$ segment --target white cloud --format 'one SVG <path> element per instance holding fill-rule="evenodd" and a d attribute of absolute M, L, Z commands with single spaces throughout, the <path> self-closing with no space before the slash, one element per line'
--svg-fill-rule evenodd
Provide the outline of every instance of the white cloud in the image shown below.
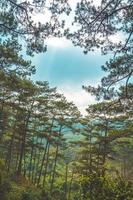
<path fill-rule="evenodd" d="M 64 48 L 62 49 L 72 46 L 71 42 L 64 38 L 51 37 L 47 39 L 46 42 L 47 45 L 50 46 L 57 48 Z"/>
<path fill-rule="evenodd" d="M 77 88 L 76 85 L 69 86 L 67 85 L 65 86 L 58 87 L 58 92 L 63 93 L 67 100 L 70 102 L 72 101 L 78 108 L 83 115 L 87 114 L 85 109 L 89 106 L 88 105 L 96 103 L 95 97 L 92 96 L 88 93 L 84 91 L 81 87 L 81 86 Z"/>
<path fill-rule="evenodd" d="M 51 16 L 51 15 L 50 11 L 46 10 L 45 9 L 45 13 L 36 13 L 33 15 L 32 16 L 33 21 L 36 23 L 41 22 L 39 23 L 43 23 L 41 24 L 48 22 L 50 20 Z"/>
<path fill-rule="evenodd" d="M 100 6 L 101 4 L 101 0 L 94 0 L 93 3 L 95 6 Z"/>
<path fill-rule="evenodd" d="M 80 0 L 69 0 L 69 4 L 73 10 L 75 8 L 78 2 L 80 2 Z"/>
<path fill-rule="evenodd" d="M 76 6 L 77 4 L 77 3 L 81 1 L 82 0 L 69 0 L 69 4 L 73 10 Z M 99 6 L 101 4 L 101 0 L 94 0 L 93 3 L 94 5 Z M 89 1 L 90 3 L 90 0 Z"/>
<path fill-rule="evenodd" d="M 112 35 L 109 37 L 112 42 L 118 44 L 119 42 L 123 42 L 124 40 L 124 35 L 123 34 L 119 32 L 119 33 L 114 34 L 116 35 Z"/>

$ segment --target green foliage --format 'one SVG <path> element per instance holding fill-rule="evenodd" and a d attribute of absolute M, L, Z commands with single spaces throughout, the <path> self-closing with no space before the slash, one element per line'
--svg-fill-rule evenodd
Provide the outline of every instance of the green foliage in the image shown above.
<path fill-rule="evenodd" d="M 82 0 L 77 3 L 77 5 L 75 15 L 74 22 L 77 26 L 77 31 L 76 29 L 74 33 L 70 31 L 66 31 L 66 34 L 68 38 L 72 39 L 74 45 L 79 46 L 83 48 L 85 54 L 90 50 L 94 51 L 95 49 L 100 48 L 102 52 L 102 53 L 106 54 L 108 52 L 113 51 L 116 53 L 131 52 L 132 50 L 132 46 L 133 42 L 132 37 L 133 29 L 132 31 L 133 11 L 133 4 L 132 0 L 125 0 L 117 1 L 119 0 L 114 1 L 102 0 L 98 5 L 98 3 L 94 1 L 90 1 Z M 120 34 L 120 41 L 115 41 L 114 38 L 119 36 L 118 35 Z"/>
<path fill-rule="evenodd" d="M 131 182 L 126 181 L 120 177 L 114 178 L 107 176 L 103 178 L 104 177 L 99 177 L 99 176 L 95 174 L 89 179 L 85 177 L 81 182 L 82 194 L 82 198 L 88 200 L 92 200 L 90 199 L 97 200 L 131 200 L 132 198 L 133 189 L 132 184 Z"/>
<path fill-rule="evenodd" d="M 115 51 L 121 54 L 108 62 L 101 68 L 109 74 L 101 79 L 101 85 L 96 88 L 91 86 L 83 88 L 103 101 L 87 108 L 88 115 L 81 119 L 80 113 L 76 107 L 72 102 L 67 102 L 66 98 L 62 95 L 57 93 L 56 88 L 50 88 L 48 82 L 33 82 L 28 77 L 35 73 L 35 68 L 30 61 L 26 61 L 21 54 L 23 48 L 18 42 L 19 36 L 26 41 L 27 53 L 32 56 L 34 52 L 38 53 L 46 50 L 45 39 L 51 36 L 62 36 L 62 28 L 64 28 L 64 21 L 60 22 L 58 16 L 63 13 L 69 14 L 70 10 L 67 0 L 53 1 L 47 6 L 47 1 L 42 0 L 26 1 L 21 3 L 17 0 L 0 0 L 0 36 L 3 36 L 0 40 L 0 200 L 7 200 L 101 200 L 131 200 L 133 192 L 132 174 L 133 152 L 133 142 L 132 138 L 133 128 L 132 120 L 133 108 L 133 89 L 132 78 L 133 72 L 132 67 L 133 57 L 131 52 L 132 44 L 132 10 L 133 6 L 131 0 L 111 1 L 104 0 L 98 8 L 90 2 L 83 0 L 77 4 L 75 22 L 79 24 L 80 29 L 70 35 L 66 29 L 65 35 L 72 39 L 75 45 L 83 47 L 86 53 L 94 48 L 101 48 L 103 53 L 107 53 L 108 50 Z M 51 13 L 51 20 L 43 24 L 34 22 L 32 18 L 34 14 L 42 11 Z M 123 32 L 125 37 L 125 45 L 121 42 L 118 44 L 112 42 L 109 37 L 121 32 Z M 68 133 L 77 135 L 78 139 L 72 142 L 66 138 Z M 120 82 L 123 85 L 119 88 L 114 85 Z"/>
<path fill-rule="evenodd" d="M 63 27 L 64 27 L 64 21 L 62 21 L 58 20 L 58 16 L 65 13 L 67 15 L 69 14 L 71 10 L 69 5 L 67 1 L 65 0 L 58 1 L 54 1 L 50 3 L 49 4 L 47 0 L 29 1 L 31 2 L 24 1 L 20 2 L 19 0 L 13 1 L 15 0 L 1 0 L 0 3 L 0 20 L 1 18 L 0 27 L 0 36 L 8 37 L 12 36 L 15 38 L 19 38 L 19 42 L 21 42 L 21 40 L 26 41 L 27 52 L 29 55 L 33 55 L 33 52 L 39 53 L 41 52 L 45 52 L 47 48 L 46 44 L 45 43 L 45 39 L 51 36 L 61 36 L 61 32 Z M 46 13 L 48 13 L 48 11 L 51 17 L 49 19 L 45 16 L 47 19 L 47 21 L 43 23 L 39 22 L 35 22 L 34 17 L 35 14 Z M 50 19 L 52 19 L 52 23 L 51 21 Z"/>
<path fill-rule="evenodd" d="M 33 191 L 36 189 L 30 188 L 25 188 L 27 189 L 23 192 L 21 200 L 41 200 L 41 196 L 39 192 L 37 191 Z"/>

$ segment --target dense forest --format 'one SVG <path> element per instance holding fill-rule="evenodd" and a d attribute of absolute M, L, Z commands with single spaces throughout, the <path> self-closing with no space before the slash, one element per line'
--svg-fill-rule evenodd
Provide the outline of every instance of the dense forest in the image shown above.
<path fill-rule="evenodd" d="M 73 32 L 65 26 L 65 22 L 59 16 L 71 14 L 71 8 L 68 0 L 57 0 L 53 1 L 39 0 L 22 1 L 18 0 L 0 0 L 0 200 L 112 200 L 133 200 L 133 86 L 132 79 L 133 70 L 133 0 L 102 0 L 100 6 L 96 6 L 91 2 L 84 0 L 79 1 L 75 10 L 75 16 L 73 24 L 78 24 L 77 29 Z M 64 95 L 58 93 L 56 88 L 52 88 L 47 81 L 32 81 L 32 75 L 36 73 L 37 66 L 32 66 L 32 56 L 37 53 L 45 52 L 47 48 L 45 41 L 49 36 L 60 37 L 65 37 L 69 40 L 76 46 L 80 46 L 85 54 L 100 47 L 102 54 L 112 53 L 112 58 L 100 69 L 106 72 L 106 76 L 101 79 L 101 84 L 96 87 L 90 86 L 81 86 L 85 91 L 96 97 L 97 103 L 86 107 L 87 114 L 83 117 L 73 102 L 68 102 Z M 45 12 L 47 8 L 51 14 L 51 19 L 45 23 L 35 23 L 32 16 L 40 12 Z M 123 34 L 123 39 L 119 44 L 113 43 L 110 36 L 114 36 L 119 33 Z M 25 53 L 28 58 L 25 58 Z"/>

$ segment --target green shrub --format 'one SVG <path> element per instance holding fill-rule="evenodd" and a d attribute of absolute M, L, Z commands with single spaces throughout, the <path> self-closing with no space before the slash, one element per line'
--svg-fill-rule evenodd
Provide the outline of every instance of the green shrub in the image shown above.
<path fill-rule="evenodd" d="M 123 180 L 121 177 L 116 178 L 106 177 L 105 178 L 94 175 L 90 178 L 84 178 L 81 183 L 82 197 L 82 199 L 87 200 L 93 199 L 94 200 L 132 200 L 133 196 L 133 186 L 131 182 Z"/>

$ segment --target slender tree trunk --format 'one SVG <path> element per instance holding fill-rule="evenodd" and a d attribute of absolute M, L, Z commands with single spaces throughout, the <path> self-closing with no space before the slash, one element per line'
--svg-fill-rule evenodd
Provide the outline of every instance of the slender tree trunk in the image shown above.
<path fill-rule="evenodd" d="M 126 177 L 126 160 L 127 159 L 123 158 L 123 174 L 124 180 Z"/>
<path fill-rule="evenodd" d="M 68 186 L 68 164 L 66 164 L 66 168 L 65 172 L 66 170 L 65 177 L 65 199 L 67 200 Z"/>
<path fill-rule="evenodd" d="M 13 132 L 9 146 L 9 148 L 7 153 L 6 164 L 8 173 L 10 171 L 10 167 L 12 158 L 13 147 L 15 136 L 15 131 L 13 131 Z"/>
<path fill-rule="evenodd" d="M 108 127 L 108 120 L 106 119 L 105 131 L 104 138 L 104 146 L 103 159 L 103 166 L 102 175 L 104 178 L 105 174 L 105 166 L 104 166 L 106 161 L 107 151 L 107 141 Z"/>
<path fill-rule="evenodd" d="M 46 144 L 46 146 L 45 147 L 43 156 L 42 160 L 39 174 L 37 182 L 37 187 L 39 185 L 41 177 L 44 164 L 45 159 L 48 146 L 49 143 L 47 139 Z"/>
<path fill-rule="evenodd" d="M 74 169 L 72 172 L 72 175 L 69 188 L 68 196 L 68 200 L 72 199 L 71 198 L 71 195 L 72 185 L 74 174 Z"/>
<path fill-rule="evenodd" d="M 7 169 L 9 173 L 10 169 L 10 168 L 12 157 L 14 144 L 16 133 L 16 127 L 18 119 L 18 115 L 19 113 L 17 108 L 15 123 L 14 121 L 13 129 L 13 133 L 11 137 L 11 141 L 10 142 L 8 151 L 7 155 L 7 159 L 6 164 L 7 162 Z M 18 105 L 19 108 L 20 103 L 20 99 Z"/>
<path fill-rule="evenodd" d="M 25 129 L 24 127 L 24 132 L 23 132 L 21 145 L 20 152 L 20 156 L 19 160 L 18 169 L 17 171 L 18 175 L 21 174 L 22 170 L 22 162 L 25 155 L 25 150 L 26 142 L 27 130 L 28 126 L 31 113 L 30 111 L 29 111 L 26 121 L 24 125 Z"/>
<path fill-rule="evenodd" d="M 26 162 L 26 157 L 25 152 L 24 150 L 23 162 L 24 162 L 23 175 L 25 178 L 27 173 L 26 167 L 27 169 Z"/>
<path fill-rule="evenodd" d="M 39 138 L 37 135 L 36 141 L 36 145 L 34 149 L 33 164 L 32 179 L 32 183 L 36 184 L 38 173 L 39 164 L 40 160 L 40 156 L 41 154 L 37 147 L 39 146 L 37 146 L 38 144 Z M 41 144 L 42 142 L 42 137 L 41 139 Z"/>
<path fill-rule="evenodd" d="M 34 148 L 35 144 L 34 146 L 35 138 L 34 133 L 32 137 L 31 149 L 30 158 L 29 168 L 29 172 L 28 174 L 29 180 L 31 180 L 31 176 L 33 173 L 33 169 L 34 171 L 33 167 L 34 169 L 33 160 Z M 35 116 L 34 124 L 33 128 L 34 126 L 34 132 L 36 128 L 36 118 Z M 31 172 L 32 172 L 32 173 L 31 174 Z M 33 179 L 32 178 L 32 180 L 33 180 Z"/>
<path fill-rule="evenodd" d="M 49 160 L 49 152 L 50 148 L 50 144 L 49 142 L 47 153 L 46 163 L 45 168 L 43 180 L 43 187 L 44 187 L 47 173 L 47 169 Z"/>
<path fill-rule="evenodd" d="M 29 168 L 29 172 L 28 175 L 30 181 L 31 179 L 31 172 L 33 171 L 33 167 L 32 163 L 33 159 L 34 145 L 35 144 L 32 144 L 31 148 L 30 159 Z M 32 142 L 34 143 L 34 137 Z"/>
<path fill-rule="evenodd" d="M 54 164 L 54 160 L 52 160 L 51 165 L 51 170 L 49 176 L 49 181 L 51 184 L 52 176 L 53 168 Z"/>
<path fill-rule="evenodd" d="M 36 148 L 34 148 L 34 150 L 33 155 L 34 153 L 33 158 L 33 165 L 32 174 L 32 178 L 31 176 L 32 183 L 34 183 L 35 177 L 35 171 L 36 157 Z"/>
<path fill-rule="evenodd" d="M 55 177 L 56 167 L 58 155 L 59 145 L 57 145 L 56 150 L 56 152 L 54 162 L 54 166 L 51 180 L 50 193 L 51 194 L 52 194 L 54 181 Z"/>
<path fill-rule="evenodd" d="M 38 176 L 39 168 L 39 164 L 41 161 L 40 156 L 41 158 L 41 154 L 38 150 L 38 154 L 36 151 L 37 161 L 35 168 L 35 173 L 34 184 L 36 184 L 38 179 L 37 180 Z"/>
<path fill-rule="evenodd" d="M 21 174 L 22 168 L 22 162 L 24 154 L 25 147 L 26 137 L 26 133 L 25 131 L 22 137 L 21 147 L 20 150 L 20 154 L 18 166 L 18 170 L 17 171 L 18 175 Z"/>
<path fill-rule="evenodd" d="M 92 137 L 90 132 L 89 139 L 89 146 L 90 144 L 89 148 L 90 146 L 89 151 L 89 172 L 91 176 L 92 174 L 92 169 L 93 171 L 92 166 Z M 90 200 L 93 200 L 92 193 L 92 188 L 93 190 L 92 186 L 93 188 L 91 181 L 90 182 L 90 191 L 89 192 L 90 196 Z"/>
<path fill-rule="evenodd" d="M 4 125 L 3 127 L 4 121 L 4 103 L 5 105 L 4 94 L 3 96 L 3 100 L 1 100 L 1 104 L 0 117 L 0 142 L 1 142 L 4 131 Z"/>
<path fill-rule="evenodd" d="M 19 157 L 20 153 L 19 155 L 20 149 L 19 150 L 21 143 L 21 138 L 19 136 L 18 144 L 17 149 L 18 147 L 17 151 L 16 160 L 15 168 L 15 172 L 17 172 L 19 160 Z"/>
<path fill-rule="evenodd" d="M 55 157 L 54 161 L 54 165 L 52 177 L 51 182 L 50 190 L 50 194 L 52 194 L 53 186 L 55 177 L 56 169 L 57 161 L 59 148 L 59 144 L 57 144 Z M 59 137 L 60 139 L 62 129 L 62 125 L 60 125 L 59 132 Z"/>
<path fill-rule="evenodd" d="M 41 177 L 44 164 L 44 163 L 46 156 L 47 150 L 49 147 L 49 142 L 47 139 L 46 144 L 45 151 L 44 152 L 42 160 L 41 167 L 38 179 L 37 184 L 38 185 L 39 185 Z M 51 123 L 50 131 L 49 132 L 49 136 L 52 132 L 52 130 L 54 122 L 54 116 Z"/>

